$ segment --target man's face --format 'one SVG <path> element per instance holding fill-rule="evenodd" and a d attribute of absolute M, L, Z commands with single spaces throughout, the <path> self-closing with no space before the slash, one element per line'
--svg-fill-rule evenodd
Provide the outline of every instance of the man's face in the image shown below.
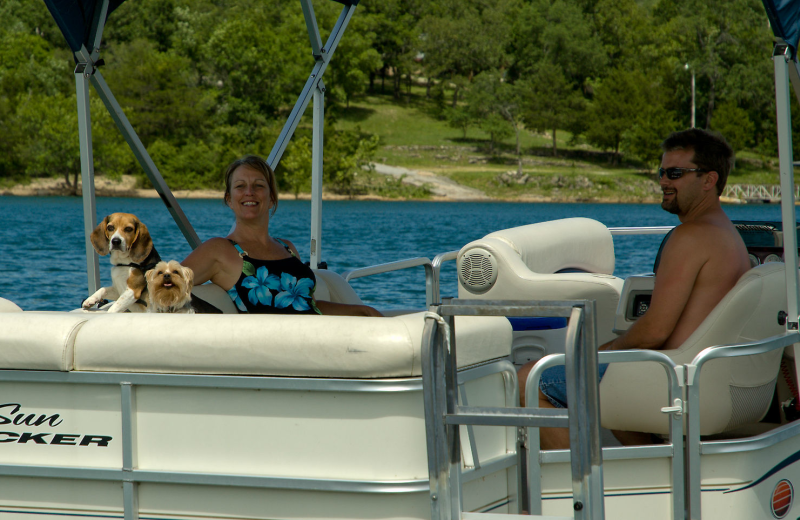
<path fill-rule="evenodd" d="M 679 179 L 671 180 L 665 174 L 659 181 L 663 195 L 661 208 L 675 215 L 685 215 L 702 195 L 702 176 L 698 177 L 696 172 L 687 172 Z M 674 150 L 663 154 L 661 165 L 664 169 L 677 167 L 682 168 L 697 168 L 696 164 L 692 162 L 695 150 Z"/>

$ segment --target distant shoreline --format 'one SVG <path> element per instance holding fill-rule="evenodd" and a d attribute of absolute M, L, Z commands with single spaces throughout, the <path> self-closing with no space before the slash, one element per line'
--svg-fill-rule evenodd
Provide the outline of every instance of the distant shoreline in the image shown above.
<path fill-rule="evenodd" d="M 617 203 L 642 204 L 659 203 L 661 198 L 655 197 L 643 198 L 627 197 L 605 198 L 564 197 L 549 197 L 534 195 L 528 195 L 511 198 L 486 198 L 476 199 L 433 196 L 426 198 L 393 198 L 374 195 L 356 195 L 351 197 L 346 195 L 323 193 L 323 200 L 394 201 L 468 202 L 510 202 L 533 203 L 604 203 L 613 204 Z M 10 188 L 0 188 L 0 196 L 29 197 L 62 196 L 72 196 L 72 190 L 65 183 L 63 179 L 47 178 L 45 179 L 36 179 L 29 184 L 14 186 Z M 96 177 L 95 196 L 102 197 L 159 198 L 156 189 L 140 189 L 135 187 L 135 179 L 131 176 L 124 176 L 119 180 L 111 180 L 104 177 Z M 172 192 L 176 199 L 223 199 L 223 190 L 201 189 L 203 190 L 176 190 Z M 293 193 L 279 193 L 280 200 L 292 200 L 296 198 Z M 723 198 L 721 202 L 733 204 L 744 203 L 738 199 Z M 310 193 L 300 193 L 296 200 L 310 200 Z M 81 195 L 80 182 L 77 196 Z"/>

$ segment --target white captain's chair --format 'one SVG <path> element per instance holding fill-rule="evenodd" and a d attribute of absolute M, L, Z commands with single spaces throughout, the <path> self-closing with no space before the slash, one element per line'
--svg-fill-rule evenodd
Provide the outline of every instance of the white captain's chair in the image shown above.
<path fill-rule="evenodd" d="M 784 332 L 786 328 L 778 323 L 778 312 L 787 310 L 786 300 L 785 267 L 784 263 L 769 263 L 754 268 L 743 275 L 737 283 L 681 347 L 663 352 L 679 365 L 690 363 L 704 349 L 711 346 L 745 343 L 764 339 Z M 772 399 L 783 349 L 779 349 L 759 355 L 715 359 L 703 366 L 700 378 L 700 435 L 710 435 L 734 429 L 742 425 L 758 422 L 766 413 Z M 667 379 L 662 365 L 644 363 L 611 363 L 600 384 L 601 422 L 603 427 L 620 430 L 668 434 L 668 416 L 660 411 L 661 407 L 668 406 Z"/>
<path fill-rule="evenodd" d="M 610 231 L 600 222 L 586 218 L 569 218 L 517 227 L 495 232 L 468 244 L 460 250 L 457 259 L 459 299 L 514 300 L 569 300 L 584 299 L 596 301 L 598 332 L 598 343 L 602 344 L 617 337 L 612 333 L 614 317 L 624 280 L 613 276 L 615 261 L 613 241 Z"/>

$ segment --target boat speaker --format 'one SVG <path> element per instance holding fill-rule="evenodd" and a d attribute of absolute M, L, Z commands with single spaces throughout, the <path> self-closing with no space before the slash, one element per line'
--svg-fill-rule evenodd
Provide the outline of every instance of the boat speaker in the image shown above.
<path fill-rule="evenodd" d="M 487 291 L 495 284 L 497 277 L 497 261 L 493 254 L 482 248 L 471 248 L 459 257 L 458 264 L 458 273 L 459 281 L 463 287 L 472 293 L 482 293 Z"/>

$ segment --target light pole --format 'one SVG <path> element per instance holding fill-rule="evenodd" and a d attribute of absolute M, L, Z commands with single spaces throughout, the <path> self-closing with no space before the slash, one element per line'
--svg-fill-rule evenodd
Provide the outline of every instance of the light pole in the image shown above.
<path fill-rule="evenodd" d="M 695 128 L 695 73 L 693 69 L 691 71 L 691 128 Z M 686 62 L 685 67 L 686 70 L 690 70 L 690 66 Z"/>

